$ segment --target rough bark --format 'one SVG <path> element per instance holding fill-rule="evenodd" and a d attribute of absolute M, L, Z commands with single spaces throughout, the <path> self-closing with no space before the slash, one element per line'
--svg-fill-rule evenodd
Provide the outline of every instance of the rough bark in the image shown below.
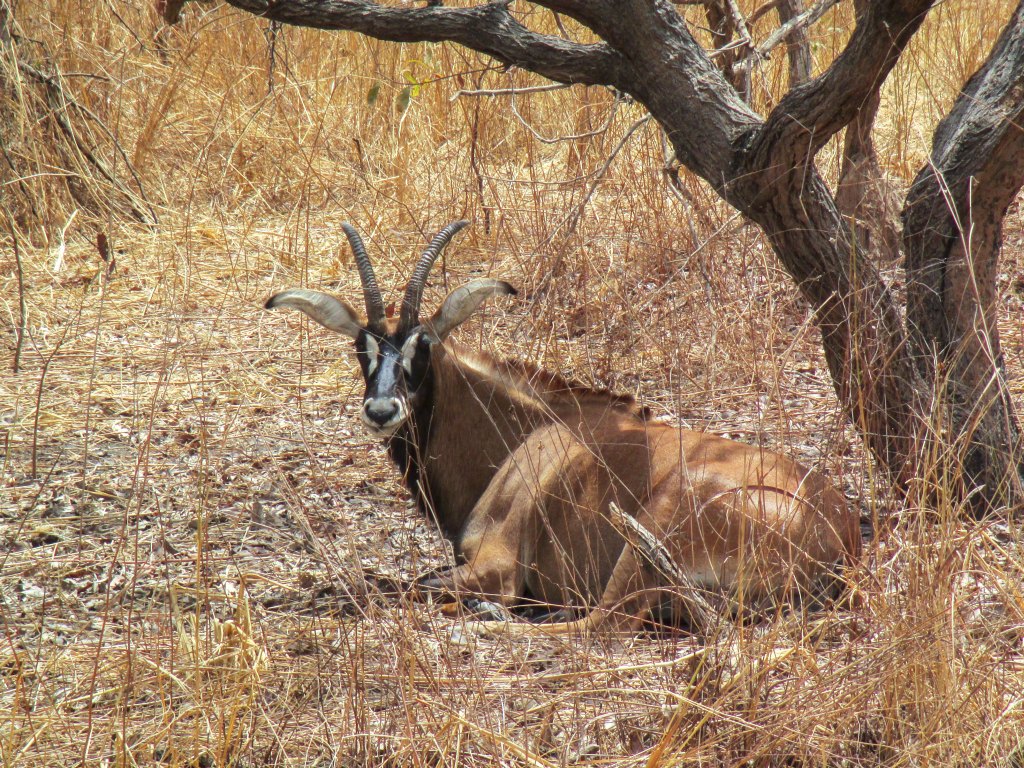
<path fill-rule="evenodd" d="M 900 309 L 870 260 L 865 257 L 814 164 L 815 155 L 833 135 L 861 116 L 866 119 L 880 88 L 935 0 L 876 0 L 865 5 L 847 46 L 824 73 L 791 89 L 765 119 L 753 112 L 690 34 L 674 5 L 666 0 L 551 0 L 535 3 L 578 20 L 604 42 L 585 45 L 528 30 L 513 17 L 506 2 L 492 2 L 467 8 L 424 7 L 387 7 L 360 0 L 291 0 L 287 4 L 257 0 L 228 0 L 234 6 L 277 21 L 329 29 L 346 29 L 393 41 L 452 41 L 560 82 L 611 85 L 643 103 L 665 131 L 681 163 L 708 181 L 726 200 L 763 228 L 777 255 L 815 309 L 822 332 L 824 352 L 839 395 L 875 456 L 896 480 L 910 480 L 916 470 L 921 405 L 931 400 L 930 379 L 912 355 Z M 941 312 L 956 310 L 953 338 L 960 339 L 972 322 L 983 321 L 991 352 L 991 318 L 984 312 L 968 312 L 966 289 L 948 289 L 950 270 L 942 268 L 946 287 Z M 913 276 L 935 279 L 934 247 L 923 239 L 917 251 L 924 256 Z M 981 379 L 991 376 L 992 364 L 973 353 L 958 358 Z M 950 348 L 928 324 L 917 323 L 911 334 L 931 340 L 942 355 Z M 1007 181 L 984 185 L 1005 190 L 1024 175 L 1012 158 L 1003 164 Z M 988 204 L 992 243 L 1004 205 Z M 930 238 L 930 221 L 942 213 L 928 208 L 921 237 Z M 991 295 L 974 294 L 975 305 L 990 308 Z M 951 142 L 952 122 L 937 141 Z M 957 236 L 944 252 L 956 249 Z M 854 131 L 861 141 L 869 134 Z"/>
<path fill-rule="evenodd" d="M 930 161 L 918 174 L 909 192 L 904 213 L 904 241 L 907 253 L 908 291 L 907 334 L 919 352 L 918 362 L 922 375 L 935 383 L 940 408 L 938 429 L 949 452 L 946 457 L 959 465 L 968 490 L 981 489 L 985 503 L 1010 504 L 1022 499 L 1021 433 L 1006 386 L 997 323 L 997 269 L 1003 217 L 1024 179 L 1024 7 L 1022 0 L 983 67 L 969 80 L 948 116 L 942 120 L 934 135 Z"/>
<path fill-rule="evenodd" d="M 597 85 L 615 84 L 620 78 L 621 56 L 608 45 L 574 43 L 555 36 L 534 33 L 518 22 L 509 11 L 507 2 L 491 2 L 466 8 L 449 8 L 433 6 L 415 8 L 383 6 L 360 0 L 297 0 L 286 2 L 267 0 L 232 0 L 229 4 L 254 14 L 278 22 L 321 29 L 354 31 L 382 40 L 397 42 L 432 42 L 451 41 L 493 57 L 508 64 L 528 69 L 558 82 Z M 591 8 L 580 9 L 574 1 L 544 4 L 586 24 Z M 609 13 L 604 3 L 593 2 L 594 9 Z"/>

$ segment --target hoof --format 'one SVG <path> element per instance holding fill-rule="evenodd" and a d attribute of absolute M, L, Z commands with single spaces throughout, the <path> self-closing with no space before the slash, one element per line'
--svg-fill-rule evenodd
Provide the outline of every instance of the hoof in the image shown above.
<path fill-rule="evenodd" d="M 470 611 L 472 618 L 481 622 L 495 622 L 502 623 L 514 620 L 511 614 L 503 605 L 489 601 L 478 599 L 469 599 L 464 602 L 465 607 Z"/>

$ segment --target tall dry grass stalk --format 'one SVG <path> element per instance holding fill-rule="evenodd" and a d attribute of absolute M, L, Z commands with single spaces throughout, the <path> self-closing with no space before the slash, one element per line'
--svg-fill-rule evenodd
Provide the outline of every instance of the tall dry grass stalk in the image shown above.
<path fill-rule="evenodd" d="M 1021 765 L 1024 691 L 1022 557 L 1017 530 L 964 522 L 958 510 L 894 503 L 877 483 L 835 400 L 810 316 L 759 234 L 685 171 L 670 186 L 664 140 L 638 107 L 600 89 L 577 88 L 498 96 L 455 95 L 462 90 L 529 88 L 543 83 L 450 45 L 399 45 L 267 25 L 218 6 L 189 6 L 182 26 L 158 34 L 155 14 L 143 3 L 17 2 L 14 35 L 0 59 L 3 205 L 13 223 L 2 239 L 0 307 L 11 353 L 23 296 L 27 316 L 19 372 L 0 374 L 0 625 L 0 761 L 2 765 L 851 765 Z M 662 416 L 781 449 L 827 471 L 880 530 L 850 578 L 856 605 L 733 627 L 707 648 L 677 631 L 562 643 L 474 639 L 455 617 L 377 590 L 367 572 L 409 577 L 446 561 L 437 533 L 413 513 L 381 448 L 356 426 L 356 368 L 344 344 L 259 308 L 271 290 L 305 283 L 357 297 L 358 282 L 338 224 L 352 220 L 368 238 L 383 286 L 400 286 L 426 236 L 463 215 L 475 223 L 438 269 L 426 303 L 472 275 L 497 274 L 522 287 L 525 300 L 461 329 L 461 337 L 498 353 L 528 358 L 581 381 L 634 393 Z M 924 160 L 932 127 L 991 44 L 1012 4 L 1003 0 L 981 14 L 964 0 L 942 3 L 887 87 L 876 138 L 885 170 L 903 182 Z M 1023 272 L 1020 217 L 1014 211 L 1006 231 L 1001 328 L 1014 392 L 1021 397 Z M 826 65 L 850 31 L 851 11 L 844 2 L 812 31 L 816 66 Z M 782 95 L 786 65 L 779 52 L 754 78 L 753 101 L 765 109 Z M 835 177 L 839 148 L 830 145 L 820 162 Z M 938 452 L 930 484 L 949 482 Z M 22 280 L 19 288 L 12 238 L 18 242 Z M 18 60 L 50 78 L 34 81 Z"/>

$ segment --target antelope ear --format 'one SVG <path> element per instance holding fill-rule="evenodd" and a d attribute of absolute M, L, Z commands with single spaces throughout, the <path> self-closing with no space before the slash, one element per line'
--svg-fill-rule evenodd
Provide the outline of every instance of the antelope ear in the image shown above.
<path fill-rule="evenodd" d="M 350 306 L 331 295 L 322 292 L 303 289 L 292 289 L 275 294 L 265 304 L 266 309 L 285 307 L 299 310 L 318 323 L 328 329 L 355 339 L 359 336 L 362 329 L 354 311 Z"/>
<path fill-rule="evenodd" d="M 516 295 L 517 291 L 508 282 L 491 279 L 475 279 L 452 291 L 437 311 L 426 325 L 438 341 L 443 341 L 452 330 L 469 318 L 484 300 L 493 295 Z"/>

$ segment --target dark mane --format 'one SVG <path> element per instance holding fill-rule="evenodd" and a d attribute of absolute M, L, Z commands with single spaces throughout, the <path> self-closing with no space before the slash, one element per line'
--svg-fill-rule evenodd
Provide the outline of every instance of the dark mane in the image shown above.
<path fill-rule="evenodd" d="M 610 407 L 623 410 L 643 420 L 651 419 L 649 407 L 638 405 L 633 395 L 615 393 L 606 388 L 596 389 L 545 370 L 529 362 L 508 359 L 500 360 L 489 359 L 495 369 L 510 378 L 520 380 L 547 402 L 566 400 L 577 403 L 606 404 Z"/>

